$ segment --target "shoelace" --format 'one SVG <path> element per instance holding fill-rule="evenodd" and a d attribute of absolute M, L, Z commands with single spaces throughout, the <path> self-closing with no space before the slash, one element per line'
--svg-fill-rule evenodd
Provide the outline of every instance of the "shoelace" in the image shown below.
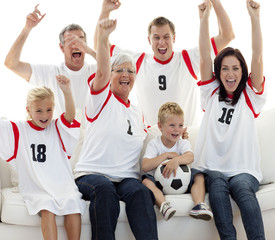
<path fill-rule="evenodd" d="M 170 207 L 168 203 L 164 203 L 162 206 L 162 209 L 161 207 L 160 212 L 164 212 L 165 213 Z"/>
<path fill-rule="evenodd" d="M 207 205 L 204 203 L 200 203 L 201 208 L 206 209 L 204 210 L 208 210 L 209 209 L 208 205 Z"/>

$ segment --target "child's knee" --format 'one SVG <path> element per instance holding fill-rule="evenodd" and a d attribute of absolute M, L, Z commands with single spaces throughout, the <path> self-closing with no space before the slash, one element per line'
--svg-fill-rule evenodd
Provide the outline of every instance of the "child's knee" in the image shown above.
<path fill-rule="evenodd" d="M 205 178 L 204 180 L 204 174 L 202 173 L 197 173 L 194 178 L 194 182 L 204 182 Z"/>
<path fill-rule="evenodd" d="M 146 178 L 144 178 L 142 182 L 142 184 L 146 186 L 147 187 L 152 186 L 154 184 L 150 179 Z"/>

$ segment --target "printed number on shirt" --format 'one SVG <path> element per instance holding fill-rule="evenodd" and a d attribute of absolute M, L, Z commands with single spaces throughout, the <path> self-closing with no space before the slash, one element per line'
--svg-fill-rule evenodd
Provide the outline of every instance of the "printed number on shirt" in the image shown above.
<path fill-rule="evenodd" d="M 133 135 L 133 132 L 131 130 L 131 125 L 130 120 L 127 120 L 129 127 L 127 133 L 127 134 L 132 135 Z"/>
<path fill-rule="evenodd" d="M 32 154 L 33 161 L 41 162 L 45 162 L 46 160 L 46 145 L 42 144 L 37 145 L 37 146 L 36 148 L 35 144 L 31 144 Z"/>
<path fill-rule="evenodd" d="M 166 90 L 167 86 L 166 88 L 166 76 L 164 75 L 160 75 L 159 78 L 159 85 L 160 83 L 159 88 L 161 90 Z"/>
<path fill-rule="evenodd" d="M 233 116 L 234 110 L 235 109 L 232 109 L 222 108 L 222 116 L 217 120 L 222 123 L 230 124 L 231 121 Z"/>

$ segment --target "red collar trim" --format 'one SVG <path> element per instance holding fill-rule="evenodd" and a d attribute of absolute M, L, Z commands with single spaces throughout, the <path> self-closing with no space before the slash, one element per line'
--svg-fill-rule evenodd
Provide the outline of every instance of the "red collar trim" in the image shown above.
<path fill-rule="evenodd" d="M 158 59 L 154 56 L 154 60 L 159 63 L 163 65 L 167 64 L 172 60 L 174 53 L 173 51 L 171 57 L 167 60 L 166 61 L 162 61 Z"/>
<path fill-rule="evenodd" d="M 27 121 L 27 122 L 30 126 L 32 128 L 38 131 L 41 131 L 45 129 L 46 128 L 42 128 L 33 124 L 31 121 Z"/>
<path fill-rule="evenodd" d="M 125 107 L 129 108 L 130 106 L 130 101 L 128 98 L 128 103 L 125 103 L 123 99 L 120 98 L 120 97 L 113 93 L 113 94 L 118 101 L 124 105 L 125 105 Z"/>
<path fill-rule="evenodd" d="M 232 100 L 233 99 L 233 95 L 229 94 L 227 94 L 227 97 Z"/>

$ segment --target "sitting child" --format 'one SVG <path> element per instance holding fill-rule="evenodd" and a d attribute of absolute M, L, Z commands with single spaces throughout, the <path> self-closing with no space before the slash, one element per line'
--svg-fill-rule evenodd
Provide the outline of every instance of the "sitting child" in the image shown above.
<path fill-rule="evenodd" d="M 159 208 L 165 220 L 169 220 L 174 215 L 176 211 L 165 198 L 161 190 L 156 186 L 156 182 L 153 176 L 156 168 L 161 164 L 165 165 L 163 176 L 169 178 L 172 174 L 176 175 L 176 171 L 179 165 L 187 165 L 192 163 L 194 159 L 194 156 L 192 151 L 190 142 L 186 139 L 181 139 L 184 132 L 184 115 L 183 111 L 177 103 L 171 102 L 167 102 L 160 107 L 158 115 L 158 127 L 161 132 L 161 136 L 158 136 L 150 141 L 147 146 L 142 163 L 142 170 L 148 174 L 142 175 L 143 184 L 153 192 L 156 200 L 156 204 Z M 195 206 L 190 212 L 190 216 L 201 219 L 208 220 L 212 219 L 212 213 L 204 202 L 205 190 L 204 177 L 202 173 L 199 173 L 195 170 L 191 169 L 192 173 L 191 179 L 188 190 L 191 191 L 192 196 Z M 170 159 L 170 161 L 163 163 L 166 159 Z"/>
<path fill-rule="evenodd" d="M 58 119 L 53 120 L 54 100 L 54 94 L 49 88 L 43 87 L 35 88 L 30 90 L 27 97 L 27 105 L 28 121 L 20 121 L 16 123 L 0 119 L 0 158 L 9 161 L 14 160 L 18 174 L 19 182 L 19 190 L 25 202 L 29 215 L 39 214 L 41 217 L 41 228 L 44 239 L 57 239 L 57 228 L 55 220 L 55 215 L 65 215 L 64 225 L 69 239 L 80 239 L 81 225 L 81 216 L 84 212 L 86 205 L 85 201 L 81 199 L 81 195 L 74 181 L 69 158 L 78 139 L 80 124 L 74 120 L 75 114 L 75 108 L 70 86 L 70 81 L 66 77 L 59 75 L 57 79 L 58 84 L 64 95 L 66 110 Z"/>

